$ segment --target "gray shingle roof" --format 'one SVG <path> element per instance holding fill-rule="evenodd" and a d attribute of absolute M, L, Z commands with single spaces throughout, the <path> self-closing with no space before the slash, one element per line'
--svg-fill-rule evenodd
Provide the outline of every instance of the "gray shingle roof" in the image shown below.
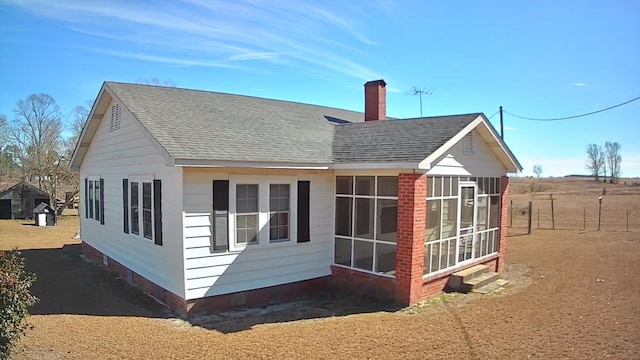
<path fill-rule="evenodd" d="M 422 161 L 481 114 L 472 114 L 412 119 L 363 122 L 363 113 L 307 104 L 237 95 L 166 87 L 109 82 L 104 83 L 174 159 L 232 161 L 315 163 L 376 162 Z"/>
<path fill-rule="evenodd" d="M 481 114 L 470 114 L 398 120 L 389 120 L 340 125 L 336 126 L 336 131 L 333 146 L 333 160 L 338 163 L 367 162 L 383 162 L 387 161 L 400 162 L 418 162 L 423 160 L 443 145 Z"/>
<path fill-rule="evenodd" d="M 158 141 L 173 158 L 182 159 L 232 161 L 330 163 L 334 128 L 327 118 L 337 121 L 363 121 L 362 113 L 326 107 L 268 99 L 203 91 L 164 87 L 107 82 L 106 84 L 123 104 Z"/>

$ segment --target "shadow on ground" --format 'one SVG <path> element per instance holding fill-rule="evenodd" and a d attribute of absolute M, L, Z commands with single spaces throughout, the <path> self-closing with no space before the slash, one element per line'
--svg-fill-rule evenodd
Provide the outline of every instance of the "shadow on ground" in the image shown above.
<path fill-rule="evenodd" d="M 31 309 L 31 314 L 36 315 L 68 314 L 102 316 L 128 316 L 171 319 L 178 317 L 167 308 L 139 290 L 100 266 L 84 260 L 80 244 L 71 244 L 61 248 L 20 250 L 25 257 L 28 271 L 36 273 L 37 279 L 31 291 L 41 300 Z M 231 310 L 212 313 L 189 320 L 191 325 L 225 333 L 239 332 L 260 324 L 291 322 L 306 319 L 314 319 L 384 311 L 398 311 L 398 306 L 331 291 L 322 295 L 290 302 L 270 304 L 265 306 Z"/>

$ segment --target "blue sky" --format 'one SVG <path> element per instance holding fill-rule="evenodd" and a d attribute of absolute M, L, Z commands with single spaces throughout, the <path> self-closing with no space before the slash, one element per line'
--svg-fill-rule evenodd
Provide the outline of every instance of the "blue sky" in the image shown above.
<path fill-rule="evenodd" d="M 94 98 L 104 80 L 130 82 L 154 78 L 183 87 L 296 101 L 363 111 L 363 82 L 383 78 L 387 83 L 387 114 L 393 117 L 416 117 L 420 115 L 419 99 L 409 91 L 413 87 L 436 90 L 423 98 L 423 116 L 478 112 L 492 116 L 501 104 L 509 113 L 538 118 L 569 116 L 603 108 L 640 96 L 640 1 L 632 1 L 331 1 L 138 1 L 0 0 L 0 112 L 13 119 L 13 105 L 33 93 L 47 93 L 54 97 L 66 116 L 73 107 Z M 640 176 L 640 101 L 592 116 L 557 122 L 531 122 L 505 114 L 505 140 L 525 168 L 523 175 L 531 175 L 533 165 L 543 165 L 543 175 L 559 176 L 571 173 L 585 173 L 585 145 L 610 140 L 622 143 L 622 176 Z M 497 114 L 491 120 L 497 126 Z"/>

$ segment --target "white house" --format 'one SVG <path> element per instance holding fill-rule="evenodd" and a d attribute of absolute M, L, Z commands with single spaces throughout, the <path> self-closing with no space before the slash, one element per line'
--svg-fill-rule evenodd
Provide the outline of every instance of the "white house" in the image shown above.
<path fill-rule="evenodd" d="M 506 241 L 504 212 L 508 196 L 508 173 L 520 171 L 521 166 L 482 113 L 399 120 L 386 118 L 386 82 L 379 80 L 365 84 L 365 113 L 291 102 L 195 90 L 109 82 L 103 84 L 78 143 L 71 165 L 81 175 L 81 236 L 85 256 L 100 263 L 184 315 L 293 297 L 335 285 L 363 294 L 387 298 L 406 306 L 443 290 L 451 274 L 477 264 L 490 264 L 496 272 L 503 269 Z"/>

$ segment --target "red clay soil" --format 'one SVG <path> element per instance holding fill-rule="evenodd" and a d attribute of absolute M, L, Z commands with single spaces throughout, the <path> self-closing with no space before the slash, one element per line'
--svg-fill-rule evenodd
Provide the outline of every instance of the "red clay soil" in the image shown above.
<path fill-rule="evenodd" d="M 42 301 L 33 308 L 30 322 L 34 327 L 21 342 L 14 359 L 323 359 L 331 358 L 384 359 L 640 359 L 640 232 L 588 232 L 539 230 L 528 236 L 509 237 L 506 277 L 512 281 L 513 286 L 495 295 L 444 295 L 415 308 L 381 311 L 376 304 L 363 300 L 328 296 L 293 310 L 210 322 L 203 326 L 190 324 L 174 318 L 160 305 L 100 268 L 81 259 L 79 244 L 71 238 L 77 230 L 77 218 L 66 218 L 57 228 L 38 228 L 15 221 L 0 221 L 0 248 L 22 247 L 30 270 L 37 272 L 38 280 L 33 290 Z"/>

